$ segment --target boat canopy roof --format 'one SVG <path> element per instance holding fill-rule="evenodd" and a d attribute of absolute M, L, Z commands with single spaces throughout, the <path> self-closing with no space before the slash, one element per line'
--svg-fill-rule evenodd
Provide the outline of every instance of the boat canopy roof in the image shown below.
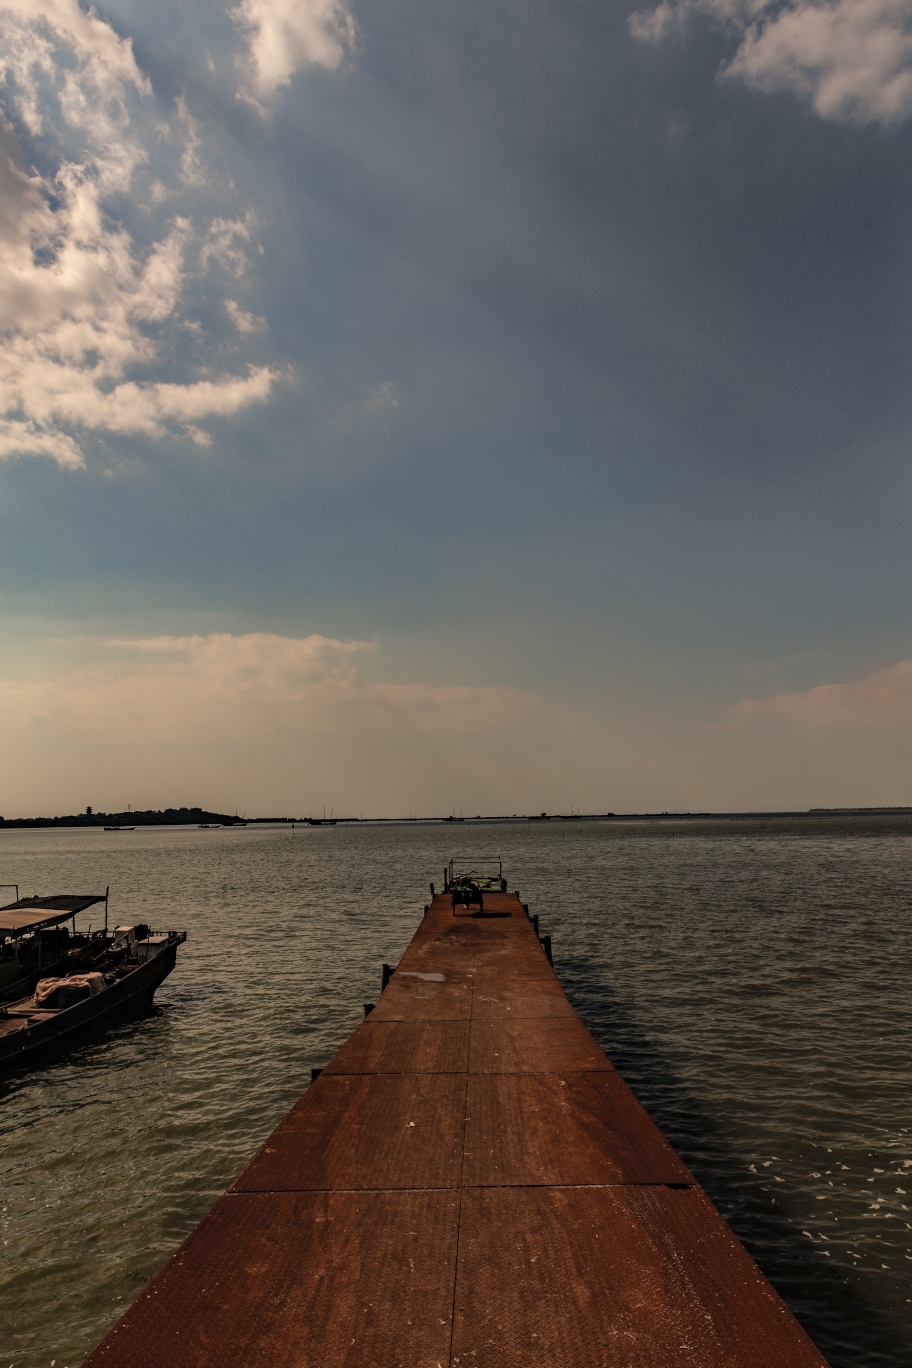
<path fill-rule="evenodd" d="M 94 905 L 105 901 L 105 894 L 97 895 L 56 895 L 45 897 L 24 898 L 0 908 L 0 934 L 18 933 L 64 921 Z"/>

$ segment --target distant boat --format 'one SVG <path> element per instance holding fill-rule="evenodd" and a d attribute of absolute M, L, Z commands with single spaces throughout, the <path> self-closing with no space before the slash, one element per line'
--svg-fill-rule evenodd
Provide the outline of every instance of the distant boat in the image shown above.
<path fill-rule="evenodd" d="M 104 829 L 106 832 L 121 831 L 135 831 L 135 826 L 117 825 L 112 826 L 105 826 Z"/>
<path fill-rule="evenodd" d="M 208 824 L 198 824 L 198 829 L 220 829 L 222 824 L 218 823 L 212 823 Z"/>

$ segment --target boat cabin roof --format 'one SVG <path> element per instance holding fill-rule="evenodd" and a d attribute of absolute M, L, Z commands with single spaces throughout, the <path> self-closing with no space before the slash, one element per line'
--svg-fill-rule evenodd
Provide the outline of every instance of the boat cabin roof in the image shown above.
<path fill-rule="evenodd" d="M 103 895 L 55 895 L 44 897 L 37 895 L 32 898 L 24 898 L 0 908 L 0 935 L 12 932 L 18 933 L 62 922 L 98 903 L 106 901 Z"/>

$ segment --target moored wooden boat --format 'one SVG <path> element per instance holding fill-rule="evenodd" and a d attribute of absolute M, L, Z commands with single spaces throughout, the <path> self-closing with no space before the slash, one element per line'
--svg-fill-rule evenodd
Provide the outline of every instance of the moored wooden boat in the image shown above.
<path fill-rule="evenodd" d="M 96 905 L 104 903 L 106 927 L 108 893 L 102 894 L 68 894 L 26 897 L 0 908 L 0 1004 L 20 999 L 32 991 L 40 977 L 65 972 L 63 957 L 85 939 L 76 935 L 76 917 Z M 72 922 L 72 931 L 65 925 Z"/>
<path fill-rule="evenodd" d="M 8 984 L 0 1010 L 0 1069 L 23 1061 L 42 1049 L 107 1016 L 151 1007 L 156 989 L 175 967 L 177 947 L 186 940 L 186 931 L 151 932 L 147 925 L 122 926 L 79 934 L 75 932 L 75 915 L 98 902 L 107 902 L 107 896 L 60 895 L 52 898 L 25 900 L 0 910 L 0 934 L 7 951 L 6 963 L 16 965 L 24 972 Z M 41 965 L 42 940 L 52 926 L 55 936 L 54 953 Z M 73 918 L 73 933 L 58 923 Z M 16 947 L 14 959 L 9 954 L 12 945 Z"/>

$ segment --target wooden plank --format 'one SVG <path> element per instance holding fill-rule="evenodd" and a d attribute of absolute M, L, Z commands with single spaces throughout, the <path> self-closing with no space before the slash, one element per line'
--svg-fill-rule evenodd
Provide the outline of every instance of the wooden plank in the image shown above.
<path fill-rule="evenodd" d="M 491 991 L 500 988 L 524 986 L 533 991 L 543 988 L 556 990 L 557 997 L 564 995 L 542 950 L 537 945 L 533 947 L 508 947 L 504 954 L 486 955 L 481 947 L 477 950 L 474 962 L 474 970 L 476 981 L 480 980 L 484 991 Z"/>
<path fill-rule="evenodd" d="M 557 1017 L 576 1018 L 576 1013 L 555 980 L 520 978 L 512 982 L 504 972 L 481 969 L 475 973 L 472 1009 L 472 1017 L 488 1020 L 527 1017 Z"/>
<path fill-rule="evenodd" d="M 454 972 L 438 966 L 437 970 L 396 971 L 373 1012 L 376 1020 L 467 1020 L 471 1017 L 473 978 L 471 972 Z M 434 977 L 423 977 L 430 972 Z"/>
<path fill-rule="evenodd" d="M 555 1184 L 694 1183 L 693 1177 L 616 1072 L 589 1072 L 573 1074 L 509 1074 L 473 1075 L 469 1078 L 463 1180 L 464 1186 Z"/>
<path fill-rule="evenodd" d="M 87 1360 L 83 1368 L 224 1368 L 234 1364 L 246 1368 L 436 1368 L 449 1362 L 459 1194 L 451 1191 L 242 1194 L 224 1197 Z"/>
<path fill-rule="evenodd" d="M 476 1074 L 497 1073 L 557 1073 L 593 1070 L 612 1070 L 613 1066 L 576 1015 L 572 1017 L 485 1020 L 474 1016 L 472 1021 L 469 1071 Z"/>
<path fill-rule="evenodd" d="M 478 936 L 474 927 L 467 928 L 445 923 L 415 935 L 404 955 L 400 965 L 421 969 L 425 960 L 433 959 L 438 968 L 443 960 L 457 970 L 460 964 L 473 966 Z"/>
<path fill-rule="evenodd" d="M 589 1188 L 496 1188 L 464 1192 L 460 1227 L 452 1365 L 456 1368 L 503 1368 L 507 1365 L 537 1365 L 541 1368 L 800 1368 L 826 1368 L 825 1362 L 701 1191 L 638 1186 Z"/>
<path fill-rule="evenodd" d="M 418 1022 L 380 1020 L 372 1013 L 341 1048 L 322 1072 L 327 1073 L 465 1073 L 468 1069 L 470 1024 L 467 1020 Z"/>
<path fill-rule="evenodd" d="M 463 1075 L 402 1074 L 332 1075 L 324 1072 L 283 1120 L 230 1189 L 235 1192 L 344 1189 L 437 1188 L 458 1186 L 461 1172 L 465 1108 L 465 1079 Z"/>

